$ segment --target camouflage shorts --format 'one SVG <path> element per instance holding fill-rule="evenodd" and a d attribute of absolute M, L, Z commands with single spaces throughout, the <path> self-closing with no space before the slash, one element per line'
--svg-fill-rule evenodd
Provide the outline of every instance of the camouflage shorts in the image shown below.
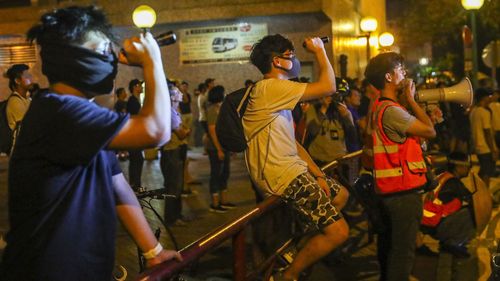
<path fill-rule="evenodd" d="M 287 204 L 289 204 L 302 216 L 307 220 L 306 224 L 312 224 L 319 229 L 321 229 L 342 218 L 341 214 L 332 203 L 332 199 L 340 192 L 341 186 L 338 182 L 330 178 L 326 178 L 331 194 L 329 198 L 318 184 L 315 178 L 310 173 L 305 173 L 300 175 L 290 183 L 281 196 Z"/>

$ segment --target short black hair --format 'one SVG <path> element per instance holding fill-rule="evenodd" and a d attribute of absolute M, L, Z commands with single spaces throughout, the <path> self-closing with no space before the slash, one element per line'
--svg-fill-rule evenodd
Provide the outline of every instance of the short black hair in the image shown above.
<path fill-rule="evenodd" d="M 116 96 L 118 96 L 122 93 L 126 93 L 124 88 L 122 87 L 118 88 L 117 88 L 115 92 Z"/>
<path fill-rule="evenodd" d="M 166 83 L 168 84 L 169 94 L 171 98 L 175 93 L 175 91 L 180 91 L 175 84 L 176 83 Z"/>
<path fill-rule="evenodd" d="M 25 64 L 14 64 L 7 70 L 4 76 L 9 79 L 9 89 L 14 90 L 16 84 L 15 80 L 21 77 L 24 71 L 28 70 L 29 66 Z"/>
<path fill-rule="evenodd" d="M 483 99 L 488 97 L 492 95 L 493 93 L 493 91 L 489 89 L 485 88 L 479 88 L 475 91 L 475 95 L 474 95 L 476 102 L 477 103 L 481 102 Z"/>
<path fill-rule="evenodd" d="M 293 44 L 290 40 L 283 36 L 279 34 L 269 35 L 264 37 L 252 47 L 252 51 L 250 56 L 250 60 L 259 70 L 263 74 L 267 74 L 271 69 L 271 65 L 273 57 L 277 55 L 281 54 L 288 50 L 293 51 L 295 50 Z"/>
<path fill-rule="evenodd" d="M 367 81 L 372 85 L 379 90 L 384 89 L 385 85 L 385 75 L 391 72 L 399 65 L 404 65 L 404 58 L 400 54 L 393 52 L 385 52 L 387 53 L 382 53 L 371 59 L 368 64 L 364 73 Z"/>
<path fill-rule="evenodd" d="M 198 90 L 201 92 L 205 92 L 207 89 L 207 85 L 204 83 L 200 83 L 198 86 Z"/>
<path fill-rule="evenodd" d="M 170 90 L 174 88 L 175 87 L 176 89 L 176 83 L 174 81 L 168 80 L 167 81 L 168 89 Z"/>
<path fill-rule="evenodd" d="M 112 32 L 112 26 L 108 21 L 103 11 L 92 5 L 84 7 L 78 6 L 73 6 L 56 9 L 41 16 L 40 21 L 28 30 L 27 35 L 27 40 L 31 42 L 35 41 L 43 48 L 44 44 L 57 43 L 82 45 L 87 39 L 88 32 L 97 32 L 102 34 L 114 41 L 115 38 Z"/>
<path fill-rule="evenodd" d="M 214 87 L 209 91 L 207 99 L 209 103 L 218 103 L 223 101 L 224 99 L 224 94 L 225 90 L 223 86 L 219 85 L 218 85 Z"/>
<path fill-rule="evenodd" d="M 204 83 L 207 87 L 208 85 L 209 84 L 214 81 L 216 80 L 213 78 L 207 78 Z"/>
<path fill-rule="evenodd" d="M 133 92 L 133 88 L 137 85 L 142 84 L 142 83 L 143 82 L 138 79 L 134 79 L 130 81 L 129 84 L 128 88 L 131 93 Z"/>

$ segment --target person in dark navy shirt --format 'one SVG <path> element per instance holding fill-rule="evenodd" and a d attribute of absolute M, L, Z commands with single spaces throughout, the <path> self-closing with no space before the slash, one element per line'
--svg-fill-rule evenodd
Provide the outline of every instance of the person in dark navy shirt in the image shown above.
<path fill-rule="evenodd" d="M 113 151 L 119 149 L 136 149 L 161 145 L 170 140 L 170 101 L 158 45 L 150 33 L 125 40 L 123 44 L 124 52 L 117 58 L 111 47 L 111 27 L 102 12 L 93 6 L 61 8 L 43 15 L 39 23 L 30 29 L 27 35 L 29 40 L 34 41 L 40 46 L 43 72 L 48 78 L 50 86 L 48 91 L 37 95 L 26 114 L 9 163 L 9 213 L 10 229 L 6 237 L 7 243 L 0 268 L 0 280 L 111 280 L 114 261 L 116 215 L 136 242 L 150 266 L 172 259 L 181 259 L 179 253 L 163 249 L 153 234 L 145 219 L 136 197 L 119 168 Z M 147 88 L 143 107 L 138 115 L 131 116 L 102 108 L 91 102 L 95 96 L 110 93 L 113 89 L 118 61 L 125 64 L 141 66 Z"/>

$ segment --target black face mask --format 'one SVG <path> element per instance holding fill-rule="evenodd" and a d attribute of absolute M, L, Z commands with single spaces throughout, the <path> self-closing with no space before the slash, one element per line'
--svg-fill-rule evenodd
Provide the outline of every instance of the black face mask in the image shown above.
<path fill-rule="evenodd" d="M 43 46 L 40 53 L 42 60 L 42 73 L 47 76 L 50 83 L 62 82 L 71 86 L 83 92 L 87 98 L 92 98 L 98 95 L 108 94 L 113 90 L 114 82 L 117 72 L 117 58 L 114 52 L 105 55 L 86 48 L 62 44 L 49 44 Z"/>
<path fill-rule="evenodd" d="M 282 56 L 279 56 L 279 59 L 280 58 L 291 61 L 292 63 L 292 68 L 289 70 L 282 67 L 276 67 L 283 70 L 287 72 L 290 79 L 291 78 L 296 78 L 299 76 L 301 69 L 301 64 L 297 57 L 290 58 Z"/>

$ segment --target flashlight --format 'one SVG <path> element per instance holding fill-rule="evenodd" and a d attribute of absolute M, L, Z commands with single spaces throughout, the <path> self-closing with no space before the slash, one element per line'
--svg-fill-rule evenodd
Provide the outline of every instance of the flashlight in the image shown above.
<path fill-rule="evenodd" d="M 329 43 L 330 41 L 329 37 L 325 36 L 326 37 L 320 37 L 320 38 L 324 44 Z M 304 48 L 306 48 L 306 44 L 304 41 L 303 44 L 302 44 Z"/>
<path fill-rule="evenodd" d="M 170 45 L 176 43 L 176 35 L 173 31 L 169 31 L 155 36 L 155 39 L 160 47 Z"/>

